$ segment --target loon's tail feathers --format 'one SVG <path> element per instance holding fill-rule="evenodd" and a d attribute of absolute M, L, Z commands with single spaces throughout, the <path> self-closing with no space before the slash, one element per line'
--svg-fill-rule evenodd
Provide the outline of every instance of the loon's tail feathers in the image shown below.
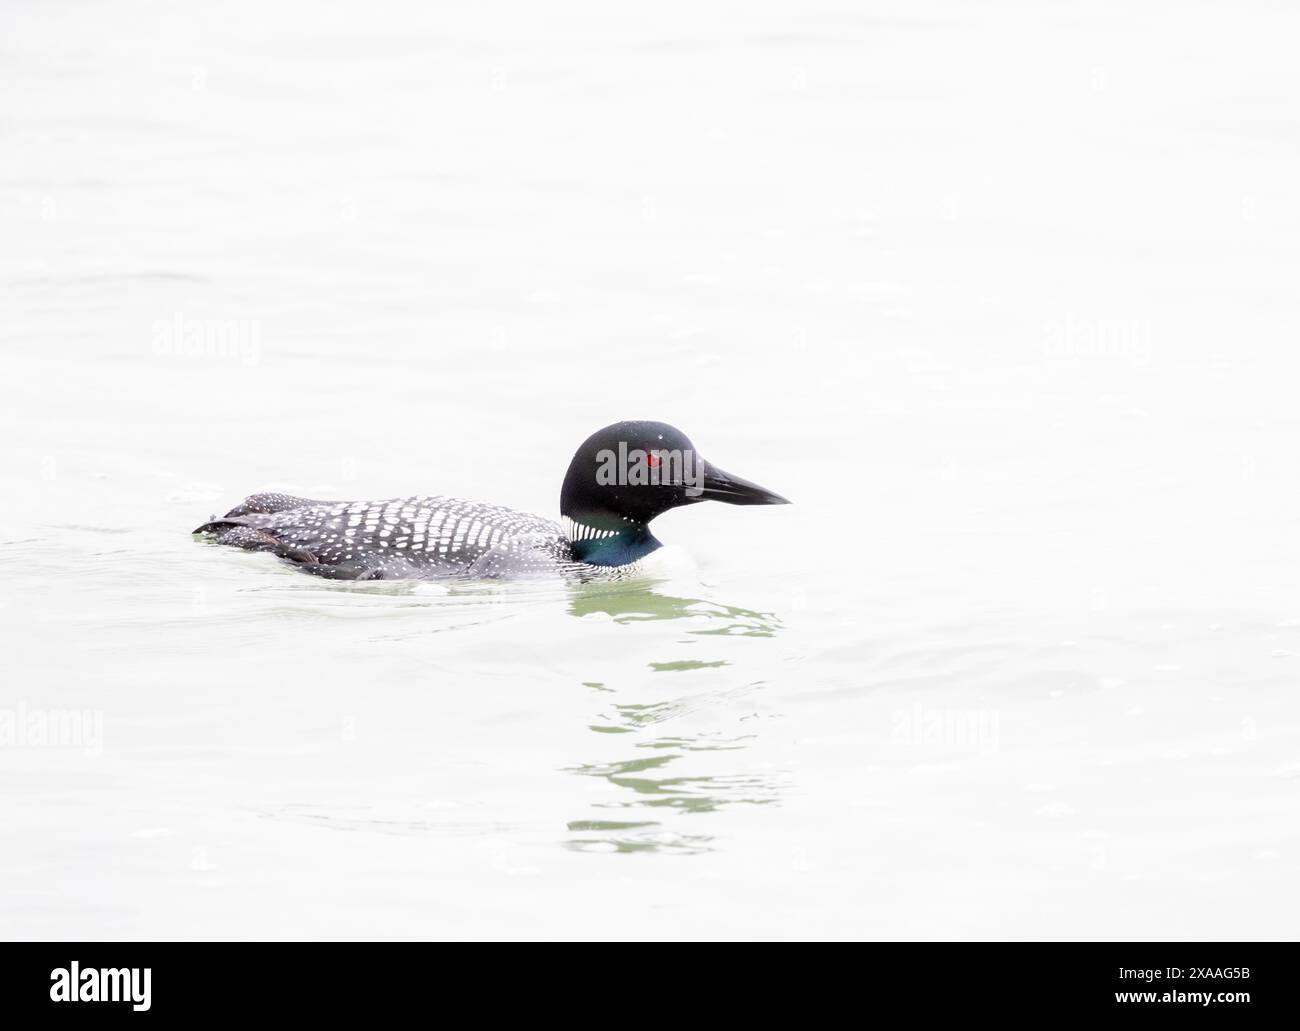
<path fill-rule="evenodd" d="M 242 520 L 229 517 L 215 517 L 197 527 L 190 532 L 194 535 L 203 534 L 219 535 L 228 528 L 245 525 Z"/>
<path fill-rule="evenodd" d="M 210 519 L 191 531 L 192 534 L 212 534 L 220 536 L 231 528 L 244 527 L 255 528 L 258 524 L 257 519 L 247 517 L 244 513 L 236 509 L 220 517 L 214 515 Z"/>
<path fill-rule="evenodd" d="M 218 544 L 254 551 L 267 551 L 302 566 L 320 566 L 319 558 L 309 550 L 289 544 L 277 537 L 273 529 L 258 525 L 260 516 L 271 515 L 304 506 L 326 504 L 315 500 L 274 492 L 264 492 L 249 496 L 219 519 L 215 517 L 196 528 L 192 534 L 211 534 Z"/>
<path fill-rule="evenodd" d="M 306 506 L 328 505 L 333 503 L 273 492 L 262 492 L 247 497 L 239 504 L 225 514 L 226 519 L 254 514 L 272 514 Z"/>
<path fill-rule="evenodd" d="M 214 517 L 192 531 L 193 534 L 206 533 L 219 534 L 222 527 L 255 525 L 254 520 L 245 518 L 249 516 L 274 514 L 305 506 L 327 505 L 331 503 L 282 494 L 269 492 L 250 495 L 220 518 Z"/>
<path fill-rule="evenodd" d="M 194 534 L 206 533 L 214 535 L 216 544 L 236 547 L 246 550 L 271 552 L 277 556 L 303 566 L 319 566 L 319 558 L 309 550 L 287 544 L 276 536 L 272 530 L 252 525 L 251 521 L 241 516 L 227 516 L 206 522 L 194 530 Z"/>

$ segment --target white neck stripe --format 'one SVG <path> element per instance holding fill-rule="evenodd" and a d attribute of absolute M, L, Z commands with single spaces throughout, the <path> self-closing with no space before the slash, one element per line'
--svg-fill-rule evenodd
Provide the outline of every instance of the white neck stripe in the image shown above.
<path fill-rule="evenodd" d="M 609 538 L 617 535 L 619 531 L 611 530 L 601 530 L 576 521 L 566 516 L 561 516 L 561 526 L 565 537 L 571 542 L 577 541 Z"/>

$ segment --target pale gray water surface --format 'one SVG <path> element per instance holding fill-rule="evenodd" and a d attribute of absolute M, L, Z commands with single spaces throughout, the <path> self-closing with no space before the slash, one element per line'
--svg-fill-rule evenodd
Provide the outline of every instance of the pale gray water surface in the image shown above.
<path fill-rule="evenodd" d="M 1300 246 L 1297 13 L 1283 6 L 896 3 L 724 4 L 170 4 L 9 3 L 0 17 L 0 278 L 4 362 L 3 684 L 0 688 L 0 932 L 6 937 L 1295 937 L 1300 836 L 1300 417 L 1295 402 Z M 697 507 L 666 515 L 655 529 L 697 563 L 665 580 L 626 585 L 343 585 L 190 539 L 188 529 L 257 488 L 352 499 L 441 491 L 553 515 L 567 458 L 589 431 L 623 417 L 677 423 L 708 457 L 793 499 L 790 508 Z"/>

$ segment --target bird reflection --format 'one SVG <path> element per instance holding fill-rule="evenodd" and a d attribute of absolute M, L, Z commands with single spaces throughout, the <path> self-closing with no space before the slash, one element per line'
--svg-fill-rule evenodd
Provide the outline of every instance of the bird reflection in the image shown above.
<path fill-rule="evenodd" d="M 608 585 L 577 587 L 570 597 L 569 611 L 572 616 L 581 617 L 596 613 L 608 614 L 620 622 L 706 618 L 722 621 L 719 625 L 693 629 L 690 633 L 772 637 L 782 628 L 781 621 L 776 615 L 700 599 L 677 597 L 660 593 L 651 586 L 612 588 Z"/>
<path fill-rule="evenodd" d="M 708 659 L 667 654 L 633 668 L 635 673 L 616 682 L 587 681 L 600 704 L 599 716 L 589 729 L 624 754 L 605 758 L 568 767 L 569 773 L 602 780 L 616 789 L 591 807 L 602 812 L 568 822 L 567 847 L 581 851 L 699 853 L 713 848 L 713 837 L 698 817 L 733 806 L 769 805 L 779 801 L 780 774 L 749 769 L 740 754 L 727 761 L 725 753 L 743 753 L 756 738 L 760 719 L 750 700 L 763 686 L 763 680 L 746 681 L 743 670 L 755 656 L 750 646 L 717 638 L 773 638 L 784 628 L 775 614 L 699 598 L 663 594 L 652 585 L 587 585 L 575 588 L 569 600 L 569 614 L 579 618 L 602 614 L 623 625 L 675 620 L 681 623 L 683 649 L 713 639 Z M 691 680 L 664 675 L 690 672 Z"/>

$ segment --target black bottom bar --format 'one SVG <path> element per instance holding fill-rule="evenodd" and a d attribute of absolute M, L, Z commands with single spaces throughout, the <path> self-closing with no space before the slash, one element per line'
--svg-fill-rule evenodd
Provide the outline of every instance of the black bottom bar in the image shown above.
<path fill-rule="evenodd" d="M 697 993 L 701 1003 L 735 1016 L 780 1002 L 812 1023 L 833 1019 L 831 1006 L 850 1005 L 867 1022 L 890 1014 L 961 1020 L 1003 1015 L 1048 1018 L 1102 1017 L 1140 1023 L 1173 1019 L 1240 1023 L 1255 1018 L 1288 1019 L 1298 1012 L 1290 946 L 1261 944 L 893 944 L 830 962 L 810 976 L 809 963 L 783 964 L 770 947 L 760 958 L 743 954 L 735 944 L 703 961 L 662 944 L 655 962 L 628 954 L 636 945 L 605 947 L 602 961 L 564 964 L 552 946 L 544 963 L 461 955 L 466 974 L 447 962 L 446 951 L 425 945 L 140 943 L 112 944 L 13 943 L 3 946 L 0 976 L 7 1026 L 18 1028 L 47 1022 L 128 1023 L 271 1016 L 330 1020 L 402 1018 L 414 1012 L 452 1021 L 465 1005 L 487 1006 L 489 1020 L 508 1002 L 528 1009 L 532 1019 L 563 1019 L 579 1006 L 595 1019 L 635 1013 L 690 1013 L 684 987 Z"/>

